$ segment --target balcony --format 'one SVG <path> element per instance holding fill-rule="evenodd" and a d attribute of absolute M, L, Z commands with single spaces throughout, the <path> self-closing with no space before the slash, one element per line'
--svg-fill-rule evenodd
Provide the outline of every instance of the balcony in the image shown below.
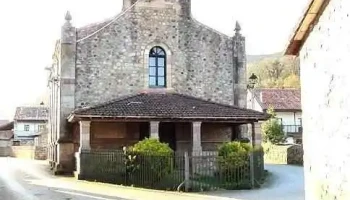
<path fill-rule="evenodd" d="M 283 133 L 284 131 L 285 135 L 290 136 L 297 135 L 301 135 L 303 131 L 302 126 L 303 125 L 282 125 Z"/>

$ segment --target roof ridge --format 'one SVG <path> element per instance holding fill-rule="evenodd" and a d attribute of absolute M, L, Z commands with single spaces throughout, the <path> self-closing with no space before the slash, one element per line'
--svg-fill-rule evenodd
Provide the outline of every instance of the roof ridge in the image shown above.
<path fill-rule="evenodd" d="M 184 97 L 190 99 L 199 101 L 203 101 L 207 102 L 211 104 L 222 106 L 229 108 L 232 108 L 242 110 L 246 110 L 256 112 L 256 113 L 260 113 L 261 115 L 261 112 L 258 112 L 258 111 L 246 108 L 238 107 L 240 106 L 226 104 L 217 102 L 210 100 L 208 100 L 201 98 L 188 95 L 179 93 L 172 93 L 172 94 Z"/>

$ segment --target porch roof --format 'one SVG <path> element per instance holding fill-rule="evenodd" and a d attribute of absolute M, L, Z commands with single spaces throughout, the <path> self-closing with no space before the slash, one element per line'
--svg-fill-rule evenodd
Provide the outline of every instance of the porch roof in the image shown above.
<path fill-rule="evenodd" d="M 267 119 L 268 115 L 264 113 L 256 111 L 218 103 L 205 100 L 181 94 L 171 93 L 141 93 L 139 94 L 123 97 L 109 102 L 94 106 L 78 109 L 72 112 L 68 118 L 69 122 L 80 121 L 88 118 L 92 119 L 119 120 L 125 119 L 126 120 L 169 120 L 182 120 L 221 121 L 228 121 L 253 122 Z"/>

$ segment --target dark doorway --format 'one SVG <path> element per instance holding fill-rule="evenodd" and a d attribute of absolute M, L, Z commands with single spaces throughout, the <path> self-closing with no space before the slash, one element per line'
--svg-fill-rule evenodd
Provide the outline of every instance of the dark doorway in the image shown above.
<path fill-rule="evenodd" d="M 140 124 L 140 136 L 139 140 L 141 141 L 145 139 L 145 138 L 149 138 L 150 136 L 150 124 L 147 122 L 143 122 L 141 123 Z"/>
<path fill-rule="evenodd" d="M 176 151 L 176 130 L 175 123 L 160 123 L 159 128 L 159 134 L 160 140 L 161 142 L 169 144 L 169 147 Z"/>

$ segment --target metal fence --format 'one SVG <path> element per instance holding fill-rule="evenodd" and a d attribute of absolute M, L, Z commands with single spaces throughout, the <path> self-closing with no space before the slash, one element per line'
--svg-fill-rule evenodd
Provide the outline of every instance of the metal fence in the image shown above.
<path fill-rule="evenodd" d="M 111 183 L 121 185 L 132 186 L 152 189 L 169 190 L 176 191 L 180 190 L 185 191 L 203 191 L 219 189 L 251 189 L 259 183 L 264 174 L 263 152 L 256 152 L 244 160 L 244 164 L 239 166 L 231 165 L 222 157 L 218 156 L 217 152 L 185 153 L 175 153 L 170 155 L 162 156 L 149 155 L 130 152 L 126 154 L 122 151 L 92 151 L 90 152 L 81 152 L 80 157 L 80 177 L 86 180 Z"/>

